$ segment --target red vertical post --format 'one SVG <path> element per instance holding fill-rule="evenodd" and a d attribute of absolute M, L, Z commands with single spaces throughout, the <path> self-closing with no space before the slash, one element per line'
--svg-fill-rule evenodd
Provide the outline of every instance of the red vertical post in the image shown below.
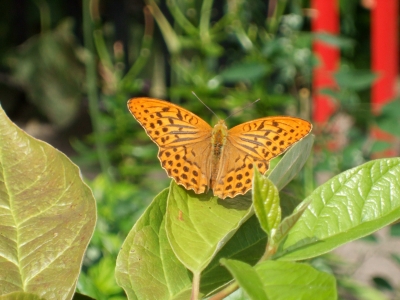
<path fill-rule="evenodd" d="M 398 46 L 398 29 L 399 31 L 398 16 L 399 12 L 398 5 L 398 0 L 387 0 L 383 1 L 376 1 L 371 13 L 372 20 L 371 21 L 371 35 L 372 67 L 373 71 L 378 73 L 379 77 L 373 86 L 372 91 L 372 109 L 375 114 L 379 114 L 381 107 L 395 96 L 395 83 L 398 72 L 398 57 L 399 53 Z"/>
<path fill-rule="evenodd" d="M 338 48 L 320 41 L 315 41 L 313 45 L 313 50 L 319 59 L 320 61 L 320 65 L 314 69 L 313 80 L 313 120 L 318 123 L 322 123 L 326 122 L 335 110 L 335 106 L 328 96 L 320 94 L 318 90 L 322 88 L 335 88 L 335 82 L 332 74 L 336 70 L 339 63 L 340 53 Z M 321 33 L 338 34 L 339 30 L 339 26 L 338 5 L 337 0 L 312 0 L 311 5 L 312 9 L 315 11 L 315 15 L 312 19 L 312 23 L 311 25 L 313 33 Z"/>
<path fill-rule="evenodd" d="M 398 57 L 399 53 L 398 36 L 399 27 L 398 22 L 399 8 L 398 0 L 387 0 L 383 1 L 375 1 L 371 13 L 371 51 L 372 59 L 371 63 L 373 72 L 378 73 L 379 77 L 372 87 L 371 96 L 371 102 L 372 110 L 375 115 L 379 115 L 383 105 L 387 103 L 395 97 L 395 88 L 396 78 L 398 74 Z M 373 128 L 371 132 L 372 137 L 378 140 L 389 142 L 394 141 L 394 137 L 387 133 L 382 131 L 377 128 Z M 395 155 L 394 150 L 390 150 L 376 156 L 391 156 Z"/>

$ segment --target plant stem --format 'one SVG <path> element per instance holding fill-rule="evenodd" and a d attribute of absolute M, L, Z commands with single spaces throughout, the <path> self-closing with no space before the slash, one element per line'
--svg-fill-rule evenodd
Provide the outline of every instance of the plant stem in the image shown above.
<path fill-rule="evenodd" d="M 97 73 L 94 55 L 93 28 L 93 24 L 90 12 L 91 0 L 85 0 L 82 2 L 83 8 L 83 23 L 84 45 L 87 52 L 87 56 L 85 61 L 86 71 L 86 81 L 89 104 L 89 111 L 94 132 L 96 148 L 102 172 L 105 174 L 109 181 L 114 181 L 110 172 L 110 165 L 105 145 L 101 138 L 102 134 L 100 123 L 100 114 L 98 109 L 99 105 L 98 101 L 99 97 L 97 87 Z"/>
<path fill-rule="evenodd" d="M 201 38 L 203 42 L 209 42 L 209 37 L 210 39 L 209 33 L 209 29 L 211 12 L 212 8 L 213 0 L 204 0 L 202 4 L 200 15 L 200 21 L 199 25 L 200 33 L 200 38 Z"/>
<path fill-rule="evenodd" d="M 145 26 L 144 33 L 143 37 L 139 56 L 136 59 L 134 63 L 123 79 L 121 81 L 121 86 L 125 87 L 126 86 L 130 86 L 136 78 L 139 73 L 145 66 L 150 56 L 153 39 L 154 20 L 148 7 L 144 7 Z"/>
<path fill-rule="evenodd" d="M 199 296 L 200 280 L 200 273 L 198 272 L 194 272 L 196 273 L 193 273 L 192 287 L 191 300 L 198 300 Z"/>
<path fill-rule="evenodd" d="M 39 10 L 40 20 L 41 30 L 41 34 L 50 30 L 51 23 L 50 10 L 48 3 L 44 0 L 34 0 L 34 2 L 37 6 Z"/>
<path fill-rule="evenodd" d="M 234 281 L 225 288 L 213 296 L 208 299 L 211 300 L 219 300 L 223 299 L 238 289 L 239 287 L 238 283 L 235 281 Z"/>

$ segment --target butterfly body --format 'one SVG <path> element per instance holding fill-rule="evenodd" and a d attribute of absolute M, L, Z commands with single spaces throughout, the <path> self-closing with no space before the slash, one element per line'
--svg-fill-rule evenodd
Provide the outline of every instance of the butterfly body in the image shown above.
<path fill-rule="evenodd" d="M 215 196 L 222 199 L 246 193 L 251 187 L 251 182 L 255 165 L 263 175 L 268 169 L 270 159 L 284 152 L 292 145 L 308 135 L 312 128 L 310 123 L 302 119 L 284 116 L 263 118 L 241 124 L 229 130 L 222 119 L 213 128 L 201 118 L 181 107 L 166 101 L 149 98 L 134 98 L 128 101 L 128 108 L 159 148 L 158 156 L 162 166 L 170 177 L 187 189 L 192 189 L 197 194 L 206 192 L 211 188 Z"/>
<path fill-rule="evenodd" d="M 227 126 L 223 120 L 220 120 L 214 127 L 212 133 L 211 142 L 212 148 L 211 153 L 212 151 L 211 168 L 211 173 L 209 186 L 213 189 L 216 180 L 218 175 L 218 170 L 220 170 L 221 158 L 226 143 L 228 132 Z"/>

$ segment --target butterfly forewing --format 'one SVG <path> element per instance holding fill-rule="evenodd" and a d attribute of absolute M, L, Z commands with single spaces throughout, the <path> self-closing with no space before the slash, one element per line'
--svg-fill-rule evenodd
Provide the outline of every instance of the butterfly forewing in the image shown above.
<path fill-rule="evenodd" d="M 211 147 L 210 143 L 211 135 L 211 126 L 194 114 L 184 109 L 169 102 L 155 99 L 145 98 L 135 98 L 128 101 L 128 108 L 132 114 L 139 122 L 159 148 L 158 156 L 162 166 L 173 179 L 179 184 L 183 185 L 187 189 L 192 189 L 197 193 L 201 193 L 208 190 L 209 181 L 211 169 L 209 164 L 211 152 Z"/>
<path fill-rule="evenodd" d="M 310 123 L 302 119 L 290 117 L 279 116 L 277 117 L 263 118 L 241 124 L 229 130 L 221 165 L 223 169 L 218 174 L 216 182 L 213 188 L 214 192 L 221 198 L 232 197 L 238 194 L 244 194 L 251 188 L 252 184 L 251 180 L 253 176 L 253 167 L 256 166 L 263 175 L 268 169 L 270 160 L 275 157 L 283 153 L 292 145 L 308 135 L 312 128 Z"/>
<path fill-rule="evenodd" d="M 246 152 L 255 158 L 268 161 L 277 156 L 283 153 L 292 145 L 308 135 L 312 128 L 309 122 L 298 118 L 281 116 L 264 118 L 263 118 L 241 124 L 229 130 L 228 134 L 228 138 L 234 146 Z"/>

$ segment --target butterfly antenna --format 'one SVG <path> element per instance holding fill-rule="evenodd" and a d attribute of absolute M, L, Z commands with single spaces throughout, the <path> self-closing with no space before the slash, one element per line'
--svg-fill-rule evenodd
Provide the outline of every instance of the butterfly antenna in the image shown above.
<path fill-rule="evenodd" d="M 196 94 L 192 91 L 192 93 L 205 107 L 216 116 L 219 121 L 220 119 L 214 112 L 214 111 L 209 108 Z"/>
<path fill-rule="evenodd" d="M 261 100 L 259 99 L 258 99 L 253 102 L 248 104 L 239 110 L 235 112 L 234 112 L 231 114 L 226 118 L 224 119 L 226 120 L 231 117 L 241 112 L 247 108 L 253 105 L 259 101 Z"/>

